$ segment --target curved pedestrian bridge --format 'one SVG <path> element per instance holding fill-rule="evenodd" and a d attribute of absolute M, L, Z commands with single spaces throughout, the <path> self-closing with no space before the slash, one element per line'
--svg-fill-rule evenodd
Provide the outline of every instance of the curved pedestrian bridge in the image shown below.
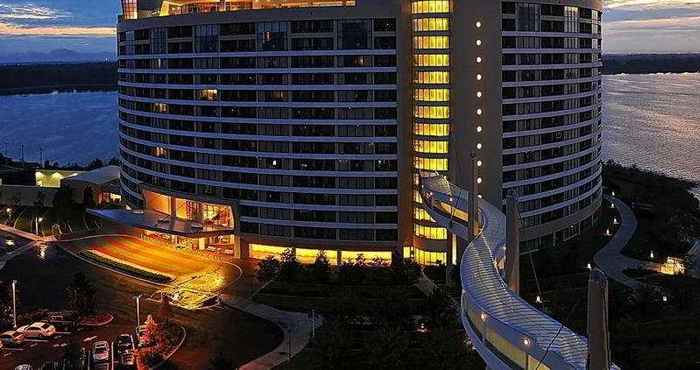
<path fill-rule="evenodd" d="M 479 230 L 475 238 L 471 239 L 468 225 L 470 196 L 468 192 L 448 182 L 444 176 L 432 173 L 421 173 L 420 192 L 426 210 L 435 221 L 463 240 L 470 241 L 461 260 L 460 272 L 463 289 L 461 301 L 461 320 L 475 348 L 486 363 L 489 369 L 525 369 L 529 370 L 564 369 L 587 369 L 588 346 L 586 338 L 578 335 L 560 323 L 529 304 L 509 289 L 501 275 L 505 257 L 506 233 L 506 217 L 500 209 L 482 199 L 476 199 Z"/>

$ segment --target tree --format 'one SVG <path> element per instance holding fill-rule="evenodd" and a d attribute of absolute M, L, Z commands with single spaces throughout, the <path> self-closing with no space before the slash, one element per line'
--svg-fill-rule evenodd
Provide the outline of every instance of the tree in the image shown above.
<path fill-rule="evenodd" d="M 214 357 L 210 359 L 210 363 L 208 369 L 211 370 L 230 370 L 234 368 L 233 364 L 231 360 L 225 357 L 222 351 L 218 351 Z"/>
<path fill-rule="evenodd" d="M 72 283 L 66 289 L 67 298 L 69 306 L 77 311 L 82 316 L 94 313 L 95 308 L 96 290 L 83 272 L 79 272 L 74 275 Z"/>
<path fill-rule="evenodd" d="M 153 319 L 152 315 L 148 315 L 146 320 L 144 324 L 145 325 L 143 337 L 144 341 L 147 345 L 151 345 L 160 341 L 159 337 L 161 336 L 160 328 L 156 321 Z"/>
<path fill-rule="evenodd" d="M 34 203 L 35 207 L 44 207 L 44 203 L 46 198 L 46 194 L 42 191 L 38 191 L 40 192 L 37 192 L 35 201 Z"/>
<path fill-rule="evenodd" d="M 320 251 L 315 260 L 313 265 L 310 266 L 310 270 L 311 276 L 314 282 L 318 282 L 325 283 L 330 279 L 330 264 L 326 256 L 325 251 Z"/>
<path fill-rule="evenodd" d="M 166 294 L 162 295 L 161 305 L 159 309 L 158 316 L 159 322 L 165 326 L 165 327 L 169 326 L 169 319 L 172 315 L 172 307 L 170 303 L 170 297 Z"/>
<path fill-rule="evenodd" d="M 82 368 L 81 358 L 82 352 L 82 347 L 78 341 L 73 340 L 66 346 L 63 358 L 65 365 L 64 370 L 81 370 Z"/>
<path fill-rule="evenodd" d="M 291 248 L 289 248 L 284 251 L 282 255 L 280 268 L 279 275 L 280 280 L 289 282 L 293 282 L 298 280 L 302 271 L 302 267 L 296 258 L 296 256 Z"/>
<path fill-rule="evenodd" d="M 96 207 L 95 198 L 93 192 L 92 187 L 88 186 L 89 187 L 86 187 L 83 193 L 83 206 L 86 208 L 94 208 Z"/>
<path fill-rule="evenodd" d="M 277 259 L 272 256 L 267 256 L 266 258 L 258 263 L 258 269 L 256 273 L 257 279 L 261 281 L 267 281 L 272 279 L 276 277 L 280 270 L 280 263 Z"/>

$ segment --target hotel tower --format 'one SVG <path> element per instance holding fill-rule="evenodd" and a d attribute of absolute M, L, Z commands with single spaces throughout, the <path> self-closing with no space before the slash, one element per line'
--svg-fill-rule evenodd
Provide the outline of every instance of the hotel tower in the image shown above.
<path fill-rule="evenodd" d="M 277 255 L 291 247 L 301 261 L 310 262 L 323 250 L 333 263 L 362 255 L 366 258 L 414 257 L 420 264 L 456 263 L 461 243 L 425 211 L 417 187 L 420 173 L 438 172 L 455 184 L 500 207 L 509 193 L 517 196 L 521 220 L 521 251 L 553 246 L 585 232 L 596 220 L 601 201 L 601 0 L 530 0 L 522 2 L 487 0 L 124 0 L 118 27 L 119 63 L 119 127 L 122 193 L 128 209 L 101 212 L 101 216 L 155 238 L 191 248 L 215 248 L 244 258 Z"/>

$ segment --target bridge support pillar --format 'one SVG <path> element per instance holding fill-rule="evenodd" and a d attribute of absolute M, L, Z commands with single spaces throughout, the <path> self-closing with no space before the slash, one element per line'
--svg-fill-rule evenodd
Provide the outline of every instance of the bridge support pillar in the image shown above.
<path fill-rule="evenodd" d="M 608 318 L 608 283 L 607 278 L 601 270 L 596 268 L 591 271 L 588 284 L 588 319 L 587 323 L 588 345 L 588 370 L 609 370 L 611 365 L 609 343 Z"/>
<path fill-rule="evenodd" d="M 506 282 L 508 286 L 514 293 L 519 294 L 520 282 L 520 276 L 519 261 L 520 253 L 519 249 L 520 243 L 520 219 L 517 196 L 511 191 L 506 198 L 506 251 L 505 266 Z"/>

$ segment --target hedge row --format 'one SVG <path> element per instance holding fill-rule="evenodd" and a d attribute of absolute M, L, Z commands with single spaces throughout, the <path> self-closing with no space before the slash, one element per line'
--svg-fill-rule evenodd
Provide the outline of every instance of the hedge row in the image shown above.
<path fill-rule="evenodd" d="M 171 282 L 173 279 L 169 276 L 148 271 L 146 271 L 130 265 L 98 255 L 90 251 L 81 251 L 79 254 L 83 257 L 95 262 L 115 269 L 136 277 L 141 278 L 162 284 Z"/>

